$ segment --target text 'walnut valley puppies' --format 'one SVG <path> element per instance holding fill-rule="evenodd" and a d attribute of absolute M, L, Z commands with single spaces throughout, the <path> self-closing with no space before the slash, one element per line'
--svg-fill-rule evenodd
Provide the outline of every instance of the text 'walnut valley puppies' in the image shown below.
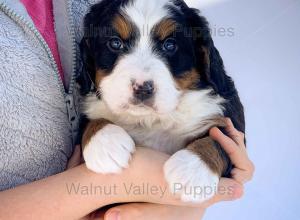
<path fill-rule="evenodd" d="M 164 167 L 165 177 L 172 191 L 180 195 L 183 201 L 192 202 L 201 202 L 212 197 L 213 193 L 209 195 L 190 193 L 194 188 L 207 187 L 216 188 L 221 176 L 228 176 L 232 167 L 228 158 L 220 146 L 207 135 L 209 129 L 214 126 L 223 127 L 223 116 L 230 117 L 238 130 L 245 132 L 245 126 L 243 108 L 232 80 L 225 72 L 222 60 L 212 40 L 207 22 L 195 9 L 190 8 L 181 0 L 105 0 L 93 6 L 85 18 L 85 35 L 81 43 L 84 70 L 80 78 L 82 90 L 86 96 L 85 103 L 85 113 L 89 120 L 84 132 L 82 140 L 84 158 L 88 168 L 99 173 L 118 173 L 128 166 L 132 154 L 137 144 L 162 151 L 172 155 Z M 96 89 L 91 89 L 93 83 Z"/>

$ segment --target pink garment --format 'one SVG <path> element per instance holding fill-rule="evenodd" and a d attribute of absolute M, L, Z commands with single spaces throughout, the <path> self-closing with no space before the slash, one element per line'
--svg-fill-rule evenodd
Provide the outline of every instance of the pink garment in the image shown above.
<path fill-rule="evenodd" d="M 62 66 L 58 49 L 55 30 L 54 25 L 54 20 L 53 7 L 52 0 L 20 0 L 24 5 L 26 8 L 28 13 L 31 17 L 36 27 L 39 31 L 47 43 L 52 53 L 57 64 L 60 75 L 63 82 L 64 82 L 64 78 Z"/>

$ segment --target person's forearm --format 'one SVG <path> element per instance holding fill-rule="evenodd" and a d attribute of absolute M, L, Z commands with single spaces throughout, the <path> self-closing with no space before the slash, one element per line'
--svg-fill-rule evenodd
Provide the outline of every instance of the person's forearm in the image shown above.
<path fill-rule="evenodd" d="M 144 183 L 149 183 L 156 186 L 162 185 L 165 187 L 160 169 L 164 161 L 164 156 L 162 156 L 161 165 L 153 166 L 152 170 L 147 170 L 149 175 L 145 175 L 144 171 L 138 167 L 149 162 L 141 162 L 142 158 L 146 158 L 140 154 L 146 153 L 142 151 L 141 153 L 136 153 L 129 169 L 124 170 L 121 174 L 115 175 L 103 175 L 94 173 L 90 171 L 83 165 L 65 172 L 27 185 L 21 186 L 11 190 L 0 192 L 0 219 L 68 219 L 78 219 L 86 215 L 99 208 L 109 204 L 124 202 L 152 201 L 159 200 L 159 195 L 147 195 L 134 192 L 131 183 L 140 186 Z M 139 175 L 142 178 L 138 179 Z"/>
<path fill-rule="evenodd" d="M 77 187 L 79 183 L 83 187 L 90 187 L 91 184 L 111 185 L 116 181 L 120 181 L 115 177 L 111 177 L 109 178 L 89 172 L 84 165 L 55 176 L 10 190 L 6 191 L 0 193 L 0 219 L 78 219 L 98 208 L 106 205 L 112 203 L 112 197 L 108 196 L 102 196 L 92 193 L 87 195 L 82 191 L 71 190 L 70 187 Z"/>

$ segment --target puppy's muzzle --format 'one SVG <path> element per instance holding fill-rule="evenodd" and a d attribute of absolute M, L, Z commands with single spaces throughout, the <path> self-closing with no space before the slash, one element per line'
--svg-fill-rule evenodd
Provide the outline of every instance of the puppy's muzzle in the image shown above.
<path fill-rule="evenodd" d="M 133 83 L 133 95 L 136 100 L 140 102 L 144 102 L 148 100 L 154 96 L 154 90 L 155 92 L 154 83 L 153 81 L 145 81 L 143 84 Z"/>

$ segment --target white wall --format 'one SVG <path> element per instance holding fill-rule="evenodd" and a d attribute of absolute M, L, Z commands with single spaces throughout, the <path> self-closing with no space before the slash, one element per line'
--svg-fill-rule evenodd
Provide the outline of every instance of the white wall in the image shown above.
<path fill-rule="evenodd" d="M 239 201 L 219 204 L 209 209 L 206 215 L 206 220 L 231 220 L 235 219 L 244 220 L 299 220 L 300 216 L 297 211 L 300 211 L 300 143 L 300 88 L 300 0 L 235 0 L 221 1 L 187 0 L 187 2 L 199 7 L 215 29 L 222 28 L 234 28 L 234 37 L 215 35 L 215 42 L 224 59 L 228 73 L 233 77 L 236 83 L 246 110 L 247 128 L 247 137 L 249 154 L 256 166 L 256 174 L 252 182 L 247 185 L 244 198 Z"/>

